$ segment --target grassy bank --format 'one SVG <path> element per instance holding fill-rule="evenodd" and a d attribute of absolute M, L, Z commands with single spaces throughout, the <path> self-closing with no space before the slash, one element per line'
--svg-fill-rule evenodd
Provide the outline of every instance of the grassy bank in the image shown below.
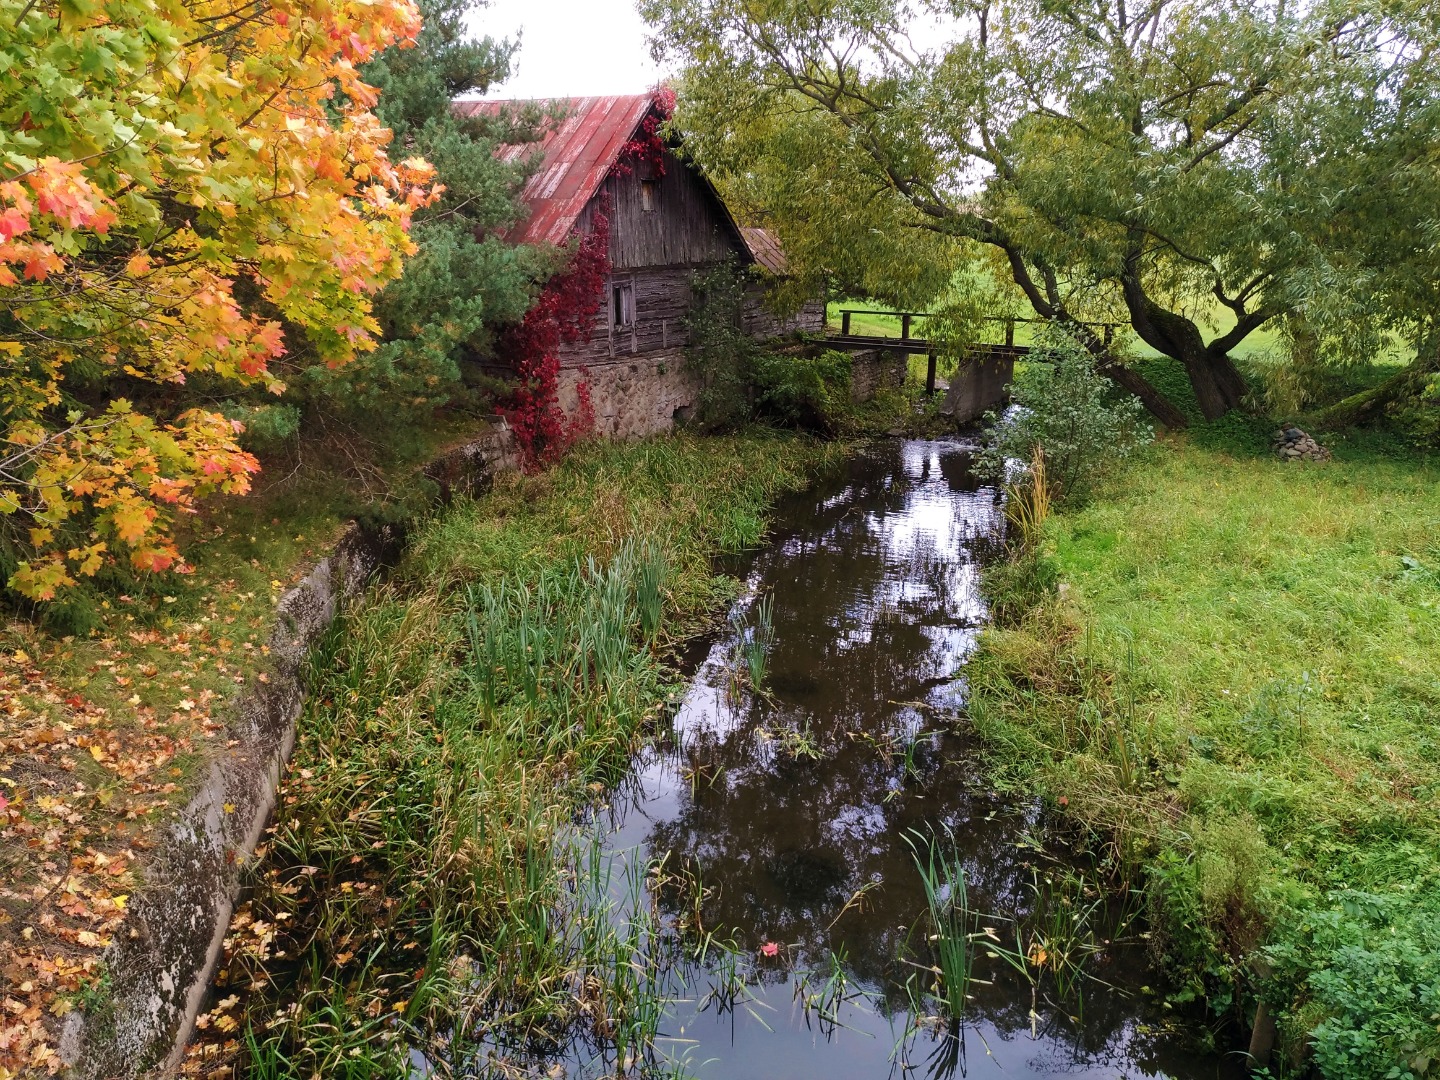
<path fill-rule="evenodd" d="M 584 866 L 572 844 L 576 823 L 626 771 L 630 756 L 658 719 L 674 682 L 665 644 L 701 624 L 734 587 L 712 573 L 711 558 L 758 542 L 766 508 L 781 492 L 801 486 L 844 447 L 772 434 L 719 439 L 678 438 L 584 448 L 552 472 L 507 483 L 480 501 L 457 505 L 422 530 L 397 577 L 348 617 L 318 661 L 297 748 L 251 899 L 234 917 L 216 999 L 186 1071 L 208 1074 L 227 1066 L 246 1076 L 408 1076 L 411 1047 L 456 1070 L 487 1048 L 500 1054 L 552 1045 L 577 1032 L 621 1061 L 646 1054 L 656 1018 L 625 938 L 634 928 L 575 917 Z"/>
<path fill-rule="evenodd" d="M 1284 1053 L 1272 1067 L 1281 1074 L 1313 1066 L 1324 1077 L 1429 1076 L 1440 1051 L 1440 576 L 1440 471 L 1433 462 L 1337 442 L 1333 463 L 1285 465 L 1263 453 L 1263 436 L 1231 427 L 1168 442 L 1127 476 L 1125 486 L 1083 509 L 1052 518 L 1040 555 L 999 564 L 988 573 L 1002 623 L 987 632 L 971 671 L 974 717 L 1003 784 L 1043 792 L 1060 812 L 1114 844 L 1117 869 L 1146 881 L 1158 946 L 1183 999 L 1205 995 L 1217 1011 L 1246 1015 L 1255 987 L 1280 1011 Z"/>

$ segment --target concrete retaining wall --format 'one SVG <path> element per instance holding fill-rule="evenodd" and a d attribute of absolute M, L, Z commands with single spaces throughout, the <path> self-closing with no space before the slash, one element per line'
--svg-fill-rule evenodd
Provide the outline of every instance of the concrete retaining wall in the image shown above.
<path fill-rule="evenodd" d="M 100 1008 L 68 1016 L 59 1050 L 73 1076 L 87 1080 L 108 1080 L 173 1069 L 182 1057 L 210 982 L 239 890 L 243 863 L 251 856 L 270 818 L 281 772 L 294 746 L 298 718 L 305 694 L 303 671 L 308 656 L 344 605 L 358 597 L 375 571 L 399 557 L 404 530 L 390 525 L 369 531 L 352 522 L 330 554 L 280 600 L 270 641 L 270 668 L 257 676 L 234 702 L 226 735 L 227 750 L 211 764 L 203 786 L 160 837 L 126 918 L 103 957 L 109 985 Z M 456 493 L 479 494 L 488 488 L 494 476 L 517 467 L 510 430 L 498 421 L 485 436 L 443 456 L 426 469 L 447 500 Z"/>
<path fill-rule="evenodd" d="M 1009 385 L 1013 377 L 1014 357 L 988 355 L 963 361 L 953 378 L 939 411 L 959 424 L 971 423 L 978 420 L 988 411 L 999 407 L 1009 401 Z"/>

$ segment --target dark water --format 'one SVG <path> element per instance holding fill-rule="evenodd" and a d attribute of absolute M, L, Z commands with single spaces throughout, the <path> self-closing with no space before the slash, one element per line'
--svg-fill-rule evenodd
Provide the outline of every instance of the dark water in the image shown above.
<path fill-rule="evenodd" d="M 926 985 L 925 898 L 915 856 L 916 837 L 941 836 L 964 863 L 969 908 L 1015 949 L 1015 922 L 1035 916 L 1037 890 L 1065 876 L 1036 808 L 989 794 L 957 717 L 964 700 L 963 667 L 986 613 L 978 588 L 977 551 L 994 542 L 1003 521 L 994 491 L 977 484 L 960 443 L 909 441 L 872 448 L 811 491 L 781 506 L 769 544 L 739 567 L 749 591 L 737 609 L 753 621 L 756 596 L 772 596 L 774 637 L 763 696 L 736 686 L 736 632 L 715 639 L 674 719 L 674 738 L 639 761 L 634 784 L 615 798 L 610 858 L 639 865 L 668 854 L 667 866 L 696 866 L 708 893 L 701 906 L 702 926 L 736 942 L 746 984 L 737 997 L 709 992 L 724 981 L 714 963 L 684 972 L 684 990 L 662 1024 L 661 1051 L 698 1078 L 855 1078 L 946 1075 L 1025 1077 L 1238 1076 L 1234 1060 L 1195 1052 L 1195 1033 L 1155 1004 L 1137 924 L 1112 904 L 1095 903 L 1084 926 L 1093 950 L 1077 987 L 1064 994 L 1043 976 L 1035 986 L 996 956 L 978 958 L 965 1019 L 958 1024 L 916 1018 L 903 983 L 911 977 Z M 847 976 L 849 1000 L 824 1019 L 800 1004 L 838 966 Z M 1086 893 L 1074 891 L 1050 906 L 1067 913 L 1087 906 Z"/>

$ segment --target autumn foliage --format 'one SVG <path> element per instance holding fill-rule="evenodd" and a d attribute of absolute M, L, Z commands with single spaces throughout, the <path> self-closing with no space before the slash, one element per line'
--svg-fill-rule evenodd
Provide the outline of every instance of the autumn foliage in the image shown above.
<path fill-rule="evenodd" d="M 41 600 L 120 557 L 141 570 L 183 568 L 170 533 L 177 517 L 210 492 L 244 492 L 258 463 L 237 444 L 237 425 L 195 403 L 197 383 L 285 389 L 277 364 L 303 336 L 307 357 L 335 367 L 374 345 L 369 296 L 400 272 L 411 212 L 432 200 L 431 170 L 423 160 L 391 161 L 388 132 L 374 116 L 375 92 L 357 76 L 357 67 L 388 46 L 413 41 L 420 21 L 412 0 L 0 0 L 9 54 L 0 74 L 0 474 L 0 536 L 11 555 L 10 587 Z M 76 396 L 80 385 L 104 390 Z"/>
<path fill-rule="evenodd" d="M 608 215 L 596 213 L 591 230 L 578 238 L 567 268 L 551 277 L 522 321 L 502 336 L 498 352 L 509 359 L 518 380 L 498 408 L 511 427 L 525 467 L 532 469 L 554 461 L 577 439 L 593 428 L 594 418 L 587 384 L 583 379 L 576 388 L 579 401 L 575 415 L 567 418 L 558 401 L 559 346 L 589 340 L 604 298 L 604 287 L 610 271 Z"/>

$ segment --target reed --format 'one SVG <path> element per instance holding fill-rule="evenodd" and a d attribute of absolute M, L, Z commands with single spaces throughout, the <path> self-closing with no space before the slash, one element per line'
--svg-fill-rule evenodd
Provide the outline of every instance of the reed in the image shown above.
<path fill-rule="evenodd" d="M 934 964 L 928 969 L 933 975 L 932 992 L 944 1014 L 952 1020 L 962 1019 L 966 1013 L 968 993 L 973 971 L 976 920 L 968 904 L 965 869 L 953 838 L 915 833 L 907 835 L 924 888 L 930 932 L 926 939 Z"/>
<path fill-rule="evenodd" d="M 1028 469 L 1023 478 L 1005 486 L 1006 501 L 1005 512 L 1009 534 L 1024 551 L 1035 551 L 1044 536 L 1044 526 L 1051 513 L 1051 495 L 1043 445 L 1036 443 Z"/>
<path fill-rule="evenodd" d="M 657 1059 L 654 1051 L 678 939 L 643 902 L 598 902 L 576 837 L 576 823 L 599 792 L 619 781 L 674 687 L 655 644 L 664 634 L 697 625 L 724 595 L 708 560 L 733 541 L 754 542 L 765 505 L 838 451 L 831 447 L 767 437 L 587 447 L 554 473 L 502 486 L 476 504 L 461 503 L 426 527 L 395 577 L 342 619 L 313 662 L 301 733 L 264 856 L 232 931 L 220 992 L 245 994 L 239 1053 L 218 1034 L 214 1046 L 240 1076 L 413 1076 L 417 1053 L 442 1073 L 484 1072 L 484 1054 L 523 1055 L 582 1033 L 616 1066 Z M 642 896 L 644 876 L 619 888 L 621 896 Z"/>
<path fill-rule="evenodd" d="M 737 645 L 744 668 L 752 688 L 762 690 L 768 669 L 769 657 L 775 638 L 773 619 L 774 611 L 773 595 L 765 595 L 756 600 L 751 609 L 753 621 L 743 613 L 738 612 L 731 617 L 737 640 Z"/>

